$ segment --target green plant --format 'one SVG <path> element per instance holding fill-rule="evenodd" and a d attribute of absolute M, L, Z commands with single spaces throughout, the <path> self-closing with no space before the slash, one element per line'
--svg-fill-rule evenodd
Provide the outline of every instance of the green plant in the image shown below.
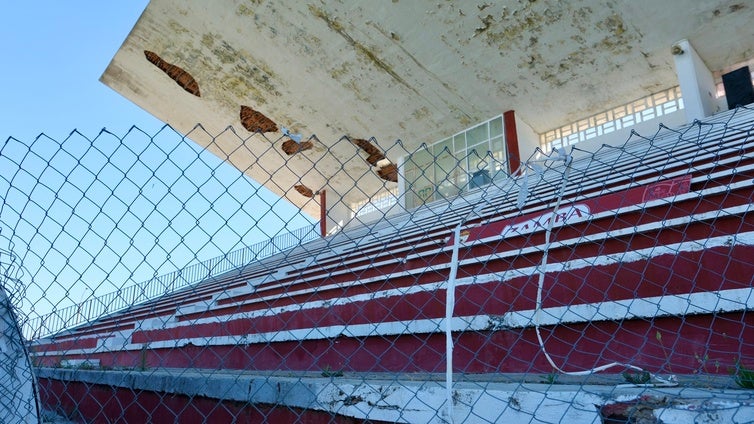
<path fill-rule="evenodd" d="M 673 372 L 671 366 L 669 362 L 669 356 L 667 351 L 662 341 L 662 335 L 659 330 L 657 331 L 656 332 L 655 337 L 659 344 L 662 350 L 665 357 L 665 359 L 668 365 L 668 371 Z"/>
<path fill-rule="evenodd" d="M 734 380 L 737 385 L 742 388 L 749 389 L 754 389 L 754 370 L 746 367 L 739 362 L 736 367 L 734 376 Z"/>
<path fill-rule="evenodd" d="M 557 383 L 557 382 L 559 375 L 556 371 L 553 371 L 544 376 L 544 383 L 552 385 Z"/>
<path fill-rule="evenodd" d="M 651 374 L 647 371 L 643 370 L 638 372 L 627 371 L 622 373 L 623 378 L 629 383 L 637 385 L 647 384 L 651 379 Z"/>
<path fill-rule="evenodd" d="M 343 371 L 341 370 L 334 370 L 328 365 L 329 366 L 325 366 L 321 374 L 324 377 L 342 377 L 343 375 Z"/>
<path fill-rule="evenodd" d="M 709 374 L 710 372 L 707 367 L 710 361 L 708 353 L 702 357 L 695 353 L 695 358 L 699 364 L 699 368 L 695 373 L 702 373 Z M 718 374 L 720 369 L 720 361 L 716 359 L 713 363 L 715 370 L 714 374 Z"/>

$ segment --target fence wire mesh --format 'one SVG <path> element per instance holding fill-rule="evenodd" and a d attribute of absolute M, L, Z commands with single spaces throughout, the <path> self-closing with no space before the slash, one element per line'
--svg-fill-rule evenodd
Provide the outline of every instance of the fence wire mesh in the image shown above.
<path fill-rule="evenodd" d="M 625 144 L 587 152 L 577 148 L 538 152 L 513 171 L 494 153 L 427 148 L 411 151 L 403 144 L 345 138 L 331 142 L 235 132 L 210 134 L 199 126 L 184 137 L 168 127 L 153 135 L 134 128 L 122 136 L 104 130 L 92 139 L 74 131 L 66 139 L 5 140 L 0 149 L 0 266 L 3 271 L 3 372 L 14 379 L 0 388 L 4 415 L 16 411 L 29 423 L 39 416 L 77 422 L 658 422 L 754 422 L 754 360 L 753 279 L 754 111 L 741 108 L 679 129 L 663 128 L 648 138 L 634 133 Z"/>

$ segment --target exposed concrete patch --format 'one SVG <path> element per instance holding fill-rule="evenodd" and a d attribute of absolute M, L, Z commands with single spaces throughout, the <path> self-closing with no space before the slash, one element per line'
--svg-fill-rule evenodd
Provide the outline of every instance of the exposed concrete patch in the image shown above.
<path fill-rule="evenodd" d="M 365 160 L 372 166 L 377 166 L 377 162 L 385 158 L 384 154 L 375 146 L 367 140 L 355 138 L 350 141 L 354 144 L 369 155 Z"/>
<path fill-rule="evenodd" d="M 388 160 L 380 149 L 367 140 L 363 139 L 352 139 L 351 142 L 369 155 L 365 158 L 366 162 L 373 166 L 378 168 L 377 171 L 378 176 L 384 180 L 392 182 L 398 182 L 398 169 L 396 165 Z"/>
<path fill-rule="evenodd" d="M 313 198 L 315 193 L 314 194 L 313 190 L 308 187 L 304 185 L 300 184 L 301 185 L 295 185 L 294 188 L 297 192 L 306 197 Z"/>
<path fill-rule="evenodd" d="M 291 139 L 284 141 L 282 145 L 282 150 L 289 156 L 302 151 L 309 150 L 313 148 L 313 142 L 308 140 L 307 141 L 297 142 Z"/>
<path fill-rule="evenodd" d="M 383 179 L 387 181 L 394 182 L 398 182 L 398 169 L 396 165 L 391 163 L 378 169 L 378 175 Z"/>
<path fill-rule="evenodd" d="M 276 123 L 262 113 L 253 109 L 250 107 L 242 105 L 240 109 L 240 119 L 244 128 L 251 132 L 260 132 L 265 133 L 278 131 L 278 127 Z"/>
<path fill-rule="evenodd" d="M 152 51 L 145 50 L 144 53 L 148 61 L 153 64 L 165 73 L 186 91 L 198 97 L 201 97 L 198 84 L 194 78 L 187 72 L 181 68 L 165 61 L 158 55 Z"/>

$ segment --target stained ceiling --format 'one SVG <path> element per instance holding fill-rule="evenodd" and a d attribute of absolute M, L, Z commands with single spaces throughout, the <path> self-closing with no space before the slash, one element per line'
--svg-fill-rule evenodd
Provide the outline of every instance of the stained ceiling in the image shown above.
<path fill-rule="evenodd" d="M 315 192 L 325 187 L 347 204 L 395 185 L 362 157 L 359 146 L 339 140 L 344 135 L 363 139 L 376 138 L 374 145 L 395 163 L 400 152 L 438 139 L 511 109 L 538 133 L 677 84 L 670 48 L 678 39 L 688 39 L 712 71 L 720 71 L 754 56 L 754 1 L 643 0 L 623 1 L 592 0 L 570 1 L 543 0 L 469 1 L 458 2 L 442 0 L 314 1 L 152 0 L 101 78 L 103 82 L 184 134 L 200 123 L 212 135 L 232 126 L 245 138 L 251 134 L 241 123 L 240 108 L 245 105 L 277 126 L 267 137 L 284 142 L 282 127 L 307 137 L 315 133 L 319 142 L 290 156 L 271 143 L 249 143 L 239 152 L 237 136 L 212 138 L 194 132 L 191 139 L 208 146 L 264 185 L 317 216 L 316 198 L 301 195 L 293 186 L 303 185 Z M 189 90 L 189 76 L 196 84 L 196 94 Z M 405 146 L 394 147 L 399 138 Z"/>

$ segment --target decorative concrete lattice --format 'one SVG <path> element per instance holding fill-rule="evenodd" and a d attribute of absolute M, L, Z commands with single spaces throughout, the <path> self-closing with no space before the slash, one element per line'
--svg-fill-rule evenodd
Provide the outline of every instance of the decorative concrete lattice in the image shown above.
<path fill-rule="evenodd" d="M 595 152 L 560 149 L 534 155 L 509 177 L 492 179 L 457 196 L 408 210 L 400 206 L 410 187 L 393 161 L 377 167 L 376 154 L 397 159 L 414 153 L 348 139 L 317 142 L 317 148 L 284 155 L 279 148 L 290 136 L 266 137 L 278 130 L 251 112 L 241 116 L 256 134 L 241 138 L 233 129 L 214 135 L 207 151 L 167 127 L 153 135 L 134 129 L 124 135 L 103 131 L 92 139 L 75 132 L 65 139 L 5 140 L 0 146 L 0 234 L 5 242 L 0 258 L 13 257 L 13 284 L 5 283 L 29 350 L 42 408 L 78 422 L 270 421 L 281 422 L 746 422 L 754 421 L 754 285 L 754 137 L 754 110 L 741 108 L 678 129 L 663 128 L 650 137 L 634 135 L 621 146 L 604 146 Z M 384 193 L 395 193 L 395 202 L 338 225 L 324 238 L 317 220 L 271 195 L 226 162 L 231 154 L 250 159 L 249 170 L 267 169 L 269 176 L 258 181 L 273 191 L 301 202 L 300 192 L 324 213 Z M 328 207 L 310 187 L 279 187 L 276 172 L 286 172 L 287 160 L 313 160 L 312 173 L 300 179 L 336 201 Z M 278 162 L 272 166 L 252 154 L 251 144 L 266 143 Z M 339 161 L 341 169 L 318 169 L 316 160 L 326 154 Z M 352 191 L 335 196 L 327 181 L 351 181 Z M 9 399 L 22 385 L 3 385 L 0 397 Z M 7 331 L 2 342 L 17 338 Z"/>

